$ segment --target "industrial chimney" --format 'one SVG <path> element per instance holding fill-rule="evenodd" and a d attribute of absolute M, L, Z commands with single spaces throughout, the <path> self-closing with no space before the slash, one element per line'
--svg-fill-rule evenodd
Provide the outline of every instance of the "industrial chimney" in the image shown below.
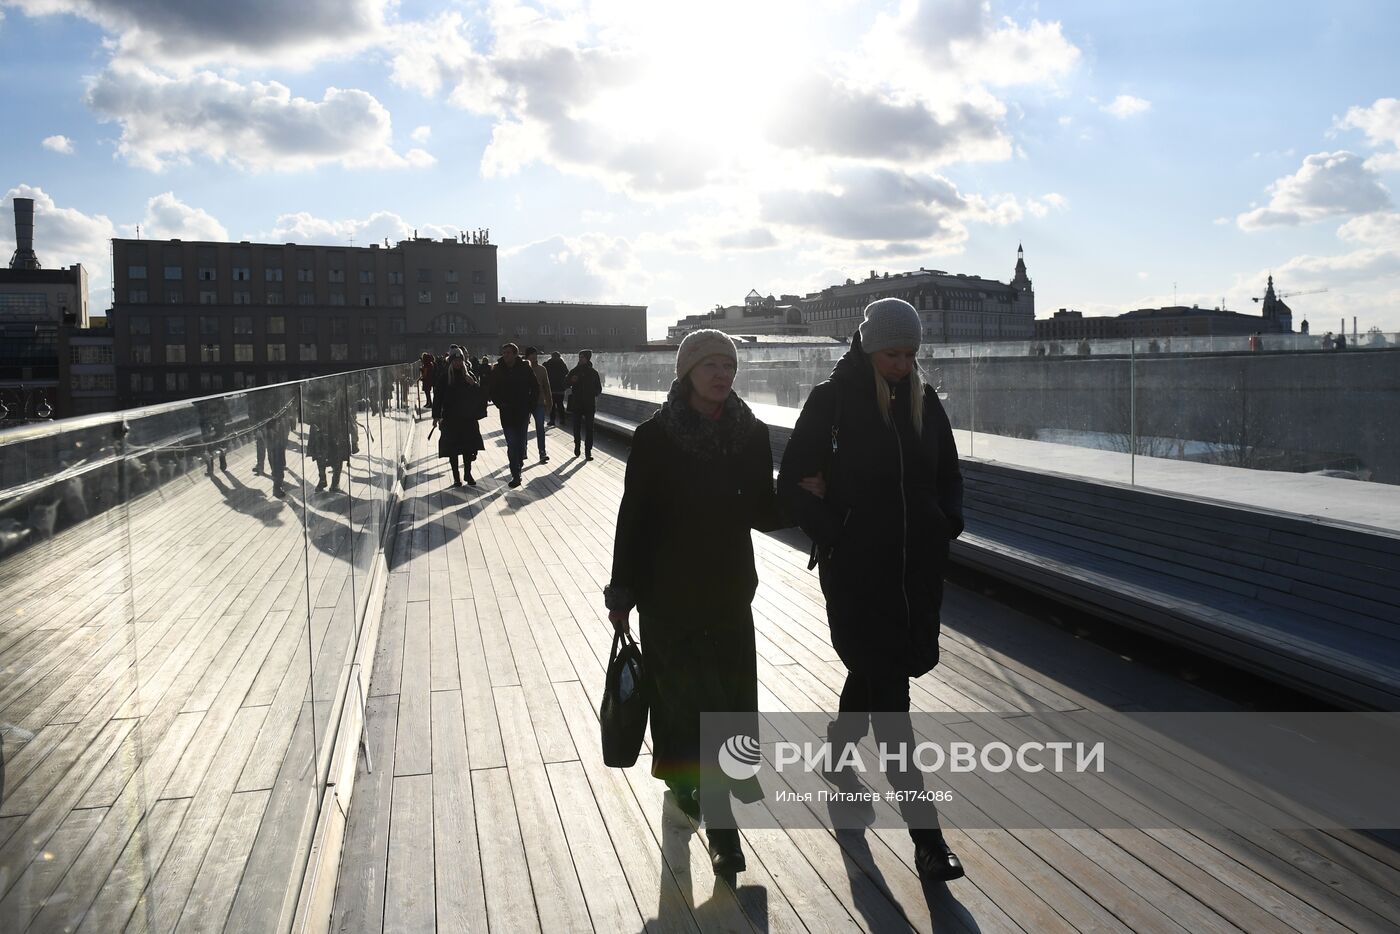
<path fill-rule="evenodd" d="M 38 269 L 42 268 L 33 250 L 33 227 L 34 199 L 15 197 L 14 202 L 16 249 L 9 263 L 10 269 Z"/>

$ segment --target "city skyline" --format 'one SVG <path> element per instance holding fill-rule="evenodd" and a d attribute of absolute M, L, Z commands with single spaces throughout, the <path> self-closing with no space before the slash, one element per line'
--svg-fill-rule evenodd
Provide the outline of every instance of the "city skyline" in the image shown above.
<path fill-rule="evenodd" d="M 1017 243 L 1024 243 L 1042 319 L 1064 306 L 1095 315 L 1192 302 L 1254 314 L 1268 274 L 1283 293 L 1327 288 L 1290 303 L 1319 333 L 1358 316 L 1361 329 L 1400 330 L 1400 217 L 1391 194 L 1400 165 L 1400 111 L 1390 54 L 1400 17 L 1381 2 L 1303 10 L 1245 3 L 1126 17 L 1109 3 L 1049 5 L 966 2 L 820 3 L 733 4 L 731 8 L 657 9 L 645 3 L 308 3 L 252 20 L 217 4 L 0 0 L 0 75 L 12 142 L 0 155 L 1 217 L 16 196 L 36 199 L 36 251 L 46 268 L 84 262 L 97 315 L 111 303 L 110 237 L 142 237 L 358 245 L 486 228 L 499 246 L 501 296 L 647 304 L 650 338 L 678 319 L 758 292 L 808 294 L 849 278 L 927 267 L 1009 281 Z M 13 230 L 0 223 L 0 251 L 13 251 Z"/>

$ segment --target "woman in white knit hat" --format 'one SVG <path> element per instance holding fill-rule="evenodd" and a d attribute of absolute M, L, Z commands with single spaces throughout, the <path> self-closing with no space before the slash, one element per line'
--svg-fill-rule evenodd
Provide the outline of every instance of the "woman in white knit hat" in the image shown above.
<path fill-rule="evenodd" d="M 756 650 L 751 605 L 757 583 L 750 529 L 770 530 L 781 526 L 772 483 L 772 458 L 768 431 L 732 389 L 738 362 L 734 342 L 722 332 L 707 329 L 689 333 L 678 348 L 675 379 L 663 408 L 636 429 L 627 463 L 624 494 L 618 514 L 611 583 L 605 592 L 611 621 L 624 631 L 633 606 L 640 616 L 640 641 L 651 688 L 652 772 L 668 784 L 682 810 L 698 819 L 700 804 L 699 719 L 702 712 L 755 712 L 757 708 Z M 733 822 L 711 812 L 706 831 L 714 870 L 725 876 L 742 870 L 745 862 L 737 830 L 712 826 Z M 706 805 L 729 809 L 729 794 L 705 794 Z M 749 801 L 753 786 L 724 787 Z"/>
<path fill-rule="evenodd" d="M 835 762 L 846 745 L 862 739 L 873 721 L 877 739 L 886 748 L 913 747 L 910 711 L 910 680 L 929 672 L 938 661 L 939 614 L 949 542 L 962 532 L 962 480 L 950 424 L 935 391 L 923 383 L 915 358 L 922 337 L 918 311 L 902 299 L 886 298 L 869 304 L 849 349 L 829 378 L 811 391 L 784 452 L 777 491 L 813 541 L 833 644 L 848 671 L 836 719 L 827 732 Z M 963 876 L 963 869 L 943 838 L 933 806 L 915 799 L 900 805 L 915 845 L 915 863 L 922 878 L 945 881 Z M 886 777 L 900 790 L 922 789 L 918 771 L 891 769 Z M 832 779 L 842 785 L 855 785 L 852 775 L 835 772 Z M 804 479 L 820 472 L 825 483 L 816 488 Z"/>

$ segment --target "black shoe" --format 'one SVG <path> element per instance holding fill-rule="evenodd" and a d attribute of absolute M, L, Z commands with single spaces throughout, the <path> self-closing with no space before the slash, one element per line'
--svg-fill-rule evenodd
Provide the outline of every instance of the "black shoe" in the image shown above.
<path fill-rule="evenodd" d="M 736 829 L 715 829 L 707 829 L 707 841 L 714 873 L 719 876 L 733 875 L 746 870 L 746 861 L 742 850 L 740 834 Z"/>
<path fill-rule="evenodd" d="M 330 488 L 330 492 L 335 493 L 340 493 L 341 489 L 338 483 L 333 483 Z"/>
<path fill-rule="evenodd" d="M 259 476 L 263 475 L 263 469 L 261 465 L 256 465 L 253 470 L 253 474 Z"/>
<path fill-rule="evenodd" d="M 699 821 L 700 817 L 700 803 L 698 797 L 698 791 L 694 786 L 667 781 L 667 785 L 681 811 L 694 820 Z"/>
<path fill-rule="evenodd" d="M 941 832 L 933 831 L 916 839 L 915 860 L 917 871 L 921 879 L 927 882 L 948 882 L 963 877 L 965 872 L 961 862 L 948 846 Z"/>
<path fill-rule="evenodd" d="M 461 479 L 454 479 L 452 486 L 455 487 L 460 487 L 464 484 Z"/>
<path fill-rule="evenodd" d="M 586 461 L 592 461 L 594 458 L 591 452 L 586 453 L 585 458 Z"/>
<path fill-rule="evenodd" d="M 546 464 L 549 462 L 549 458 L 547 455 L 541 454 L 540 459 L 540 464 Z"/>
<path fill-rule="evenodd" d="M 515 476 L 509 481 L 508 486 L 511 488 L 516 488 L 520 486 L 522 482 L 520 476 Z"/>
<path fill-rule="evenodd" d="M 576 444 L 573 452 L 575 457 L 578 457 L 581 453 L 579 445 Z"/>
<path fill-rule="evenodd" d="M 274 497 L 283 498 L 286 496 L 286 489 L 280 484 L 274 485 L 273 493 Z"/>
<path fill-rule="evenodd" d="M 326 488 L 326 482 L 324 478 L 321 478 L 316 487 L 316 491 L 324 491 Z"/>
<path fill-rule="evenodd" d="M 465 480 L 468 485 L 475 487 L 478 484 L 469 470 L 466 474 Z"/>

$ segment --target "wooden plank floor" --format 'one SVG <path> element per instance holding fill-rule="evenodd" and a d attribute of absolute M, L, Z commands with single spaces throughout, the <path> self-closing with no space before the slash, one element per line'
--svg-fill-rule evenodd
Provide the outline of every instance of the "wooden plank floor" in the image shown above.
<path fill-rule="evenodd" d="M 601 765 L 596 711 L 611 634 L 602 602 L 625 463 L 625 444 L 601 438 L 593 464 L 570 458 L 569 439 L 551 432 L 551 464 L 529 466 L 524 487 L 509 491 L 499 429 L 478 464 L 479 488 L 452 489 L 446 464 L 423 442 L 414 450 L 368 700 L 368 743 L 375 771 L 359 766 L 331 922 L 336 932 L 532 930 L 767 931 L 869 930 L 976 931 L 1377 931 L 1400 930 L 1400 855 L 1360 835 L 1312 833 L 1209 834 L 1180 831 L 947 831 L 969 872 L 965 879 L 925 889 L 918 883 L 907 833 L 745 830 L 749 868 L 734 889 L 713 877 L 698 829 L 667 800 L 646 755 L 629 771 Z M 1229 710 L 1226 701 L 1045 626 L 962 588 L 948 588 L 940 666 L 915 684 L 914 704 L 922 710 Z M 755 604 L 763 710 L 833 710 L 844 673 L 829 641 L 820 593 L 800 541 L 790 536 L 755 536 L 762 578 Z"/>
<path fill-rule="evenodd" d="M 350 554 L 377 533 L 368 499 L 370 445 L 355 459 L 347 483 L 360 499 L 352 509 L 349 497 L 302 488 L 301 451 L 294 440 L 288 455 L 288 498 L 274 499 L 269 478 L 253 475 L 254 447 L 250 442 L 228 452 L 228 469 L 208 478 L 200 461 L 159 488 L 0 561 L 0 731 L 4 768 L 0 818 L 0 931 L 268 931 L 280 929 L 304 864 L 317 803 L 317 772 L 335 687 L 355 638 L 355 581 L 364 595 L 363 558 L 352 570 Z M 392 450 L 384 447 L 375 467 L 392 473 Z M 310 516 L 312 535 L 303 535 L 303 516 Z"/>

